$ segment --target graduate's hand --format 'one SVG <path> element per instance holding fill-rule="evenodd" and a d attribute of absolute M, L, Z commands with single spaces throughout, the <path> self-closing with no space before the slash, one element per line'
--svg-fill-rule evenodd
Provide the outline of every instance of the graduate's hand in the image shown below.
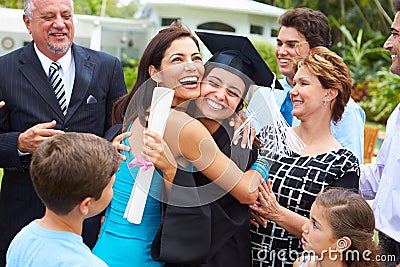
<path fill-rule="evenodd" d="M 281 208 L 282 208 L 277 201 L 274 193 L 273 193 L 270 181 L 265 182 L 267 183 L 262 183 L 259 187 L 259 195 L 258 200 L 255 204 L 250 206 L 251 210 L 257 213 L 264 218 L 270 220 L 275 221 L 278 215 Z"/>
<path fill-rule="evenodd" d="M 0 108 L 4 107 L 5 106 L 5 102 L 4 101 L 0 101 Z"/>
<path fill-rule="evenodd" d="M 258 228 L 261 224 L 265 229 L 267 225 L 267 220 L 261 216 L 256 212 L 252 210 L 251 211 L 250 220 L 250 224 L 253 225 Z M 255 205 L 254 203 L 253 205 Z"/>
<path fill-rule="evenodd" d="M 250 147 L 248 148 L 251 148 L 255 138 L 256 134 L 256 132 L 254 128 L 250 122 L 250 127 L 246 126 L 243 130 L 242 135 L 236 135 L 232 140 L 233 145 L 237 145 L 239 141 L 240 136 L 242 136 L 241 144 L 240 144 L 242 148 L 246 148 L 246 147 L 249 142 Z M 234 128 L 235 132 L 243 123 L 247 118 L 244 111 L 240 110 L 242 111 L 237 112 L 237 115 L 230 119 L 229 124 L 230 126 Z"/>
<path fill-rule="evenodd" d="M 156 168 L 162 171 L 165 179 L 170 182 L 173 182 L 174 177 L 177 169 L 177 165 L 176 161 L 171 152 L 168 146 L 164 141 L 159 134 L 146 130 L 144 133 L 144 147 L 142 155 L 146 160 L 153 163 Z"/>
<path fill-rule="evenodd" d="M 121 152 L 122 151 L 130 151 L 130 147 L 126 145 L 122 144 L 122 140 L 131 136 L 133 134 L 130 132 L 124 132 L 124 133 L 117 135 L 111 142 L 114 147 L 118 150 L 120 156 L 120 160 L 123 161 L 127 160 L 126 159 L 126 155 L 125 157 Z"/>

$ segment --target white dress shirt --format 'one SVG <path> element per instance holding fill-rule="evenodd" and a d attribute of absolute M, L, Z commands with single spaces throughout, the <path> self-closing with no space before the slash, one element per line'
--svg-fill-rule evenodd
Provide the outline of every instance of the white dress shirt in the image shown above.
<path fill-rule="evenodd" d="M 366 199 L 375 199 L 372 207 L 375 215 L 376 229 L 400 243 L 400 206 L 398 203 L 398 198 L 400 195 L 400 171 L 400 104 L 394 110 L 387 121 L 386 136 L 381 148 L 378 153 L 375 164 L 361 165 L 360 189 L 360 194 Z"/>
<path fill-rule="evenodd" d="M 64 85 L 67 107 L 68 107 L 71 98 L 75 77 L 75 66 L 74 59 L 71 52 L 70 48 L 65 55 L 57 61 L 61 66 L 59 73 L 63 81 Z M 46 74 L 49 75 L 49 69 L 52 61 L 42 53 L 39 50 L 35 43 L 34 45 L 35 51 L 39 59 Z"/>

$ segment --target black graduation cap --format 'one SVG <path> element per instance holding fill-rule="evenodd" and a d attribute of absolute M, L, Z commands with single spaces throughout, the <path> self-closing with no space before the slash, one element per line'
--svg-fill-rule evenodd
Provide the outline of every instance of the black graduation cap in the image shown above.
<path fill-rule="evenodd" d="M 230 35 L 196 31 L 197 35 L 213 55 L 209 60 L 210 61 L 227 65 L 239 70 L 250 78 L 256 85 L 270 87 L 274 77 L 273 73 L 255 48 L 248 38 L 244 36 Z M 274 84 L 276 89 L 284 89 L 277 79 Z"/>

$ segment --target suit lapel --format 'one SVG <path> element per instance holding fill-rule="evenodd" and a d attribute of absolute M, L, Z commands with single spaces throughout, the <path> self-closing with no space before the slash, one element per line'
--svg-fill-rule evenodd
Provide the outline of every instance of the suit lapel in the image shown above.
<path fill-rule="evenodd" d="M 54 112 L 59 118 L 62 122 L 64 120 L 64 116 L 62 112 L 52 88 L 49 82 L 48 77 L 44 71 L 42 66 L 37 56 L 33 46 L 33 42 L 30 42 L 23 50 L 19 58 L 20 63 L 20 70 L 21 72 L 31 84 L 33 88 L 37 91 L 46 103 L 52 108 Z"/>
<path fill-rule="evenodd" d="M 88 53 L 83 49 L 79 46 L 72 44 L 72 53 L 74 58 L 75 64 L 75 78 L 71 97 L 66 118 L 66 120 L 69 120 L 77 110 L 80 105 L 84 105 L 86 100 L 85 97 L 86 95 L 93 77 L 94 63 L 90 61 L 90 57 Z"/>

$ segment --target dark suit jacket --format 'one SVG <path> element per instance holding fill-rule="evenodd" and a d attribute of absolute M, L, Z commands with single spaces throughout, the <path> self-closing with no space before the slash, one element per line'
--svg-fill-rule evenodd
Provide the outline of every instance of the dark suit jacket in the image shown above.
<path fill-rule="evenodd" d="M 87 132 L 102 136 L 111 125 L 111 111 L 113 103 L 117 98 L 126 93 L 122 67 L 118 59 L 109 55 L 76 45 L 72 45 L 72 53 L 74 58 L 76 71 L 72 94 L 66 117 L 64 117 L 57 101 L 46 74 L 34 50 L 33 41 L 27 46 L 0 57 L 0 99 L 6 100 L 6 107 L 0 109 L 0 168 L 4 168 L 4 175 L 0 195 L 0 250 L 7 249 L 10 242 L 17 232 L 35 218 L 40 218 L 44 213 L 44 208 L 34 191 L 29 173 L 29 164 L 22 163 L 17 151 L 18 135 L 36 124 L 56 120 L 57 124 L 55 128 L 70 132 Z M 91 94 L 98 102 L 87 104 L 87 100 Z"/>

